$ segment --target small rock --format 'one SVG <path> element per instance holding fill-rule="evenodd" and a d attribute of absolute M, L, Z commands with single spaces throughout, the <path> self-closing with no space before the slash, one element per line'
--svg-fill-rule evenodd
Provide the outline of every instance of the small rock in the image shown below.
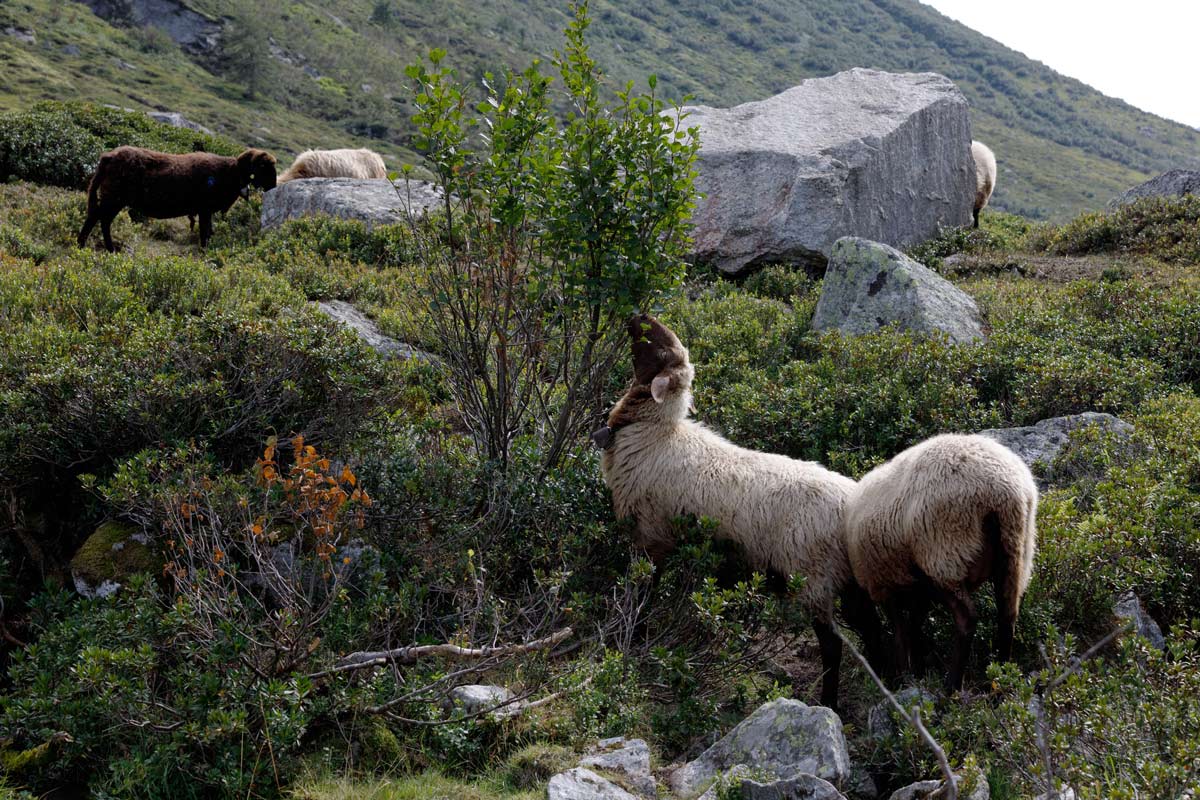
<path fill-rule="evenodd" d="M 898 732 L 896 725 L 895 710 L 889 701 L 884 699 L 872 707 L 868 712 L 867 728 L 868 734 L 873 740 L 880 741 L 896 736 Z M 905 708 L 911 710 L 913 706 L 936 702 L 936 698 L 930 692 L 918 687 L 910 687 L 895 693 L 896 700 Z"/>
<path fill-rule="evenodd" d="M 845 796 L 838 791 L 831 783 L 809 774 L 801 773 L 792 777 L 776 781 L 763 783 L 753 779 L 743 779 L 741 783 L 741 795 L 744 800 L 846 800 Z"/>
<path fill-rule="evenodd" d="M 1163 650 L 1166 644 L 1165 638 L 1159 625 L 1146 611 L 1140 600 L 1131 589 L 1122 594 L 1118 599 L 1114 608 L 1115 616 L 1121 621 L 1133 620 L 1134 624 L 1133 632 L 1145 639 L 1154 647 L 1159 650 Z"/>
<path fill-rule="evenodd" d="M 36 35 L 31 29 L 9 26 L 4 29 L 5 34 L 27 44 L 31 45 L 36 44 Z"/>
<path fill-rule="evenodd" d="M 852 766 L 850 776 L 842 786 L 843 790 L 850 800 L 877 800 L 879 792 L 876 784 L 870 773 L 860 766 Z"/>
<path fill-rule="evenodd" d="M 394 357 L 404 359 L 413 359 L 429 363 L 436 362 L 436 357 L 382 333 L 376 324 L 352 305 L 343 301 L 333 300 L 316 304 L 320 311 L 344 326 L 352 330 L 370 347 L 386 357 Z"/>
<path fill-rule="evenodd" d="M 1159 175 L 1126 191 L 1110 202 L 1110 208 L 1115 208 L 1145 197 L 1179 197 L 1200 194 L 1200 171 L 1176 169 Z"/>
<path fill-rule="evenodd" d="M 70 564 L 73 582 L 77 592 L 88 599 L 108 597 L 117 592 L 130 576 L 137 573 L 159 574 L 162 570 L 163 560 L 156 552 L 149 537 L 139 529 L 119 522 L 108 522 L 99 526 L 93 534 L 87 538 L 72 558 Z"/>
<path fill-rule="evenodd" d="M 179 112 L 169 111 L 151 111 L 146 114 L 158 122 L 180 128 L 188 129 L 210 135 L 214 134 L 212 130 L 188 119 Z"/>
<path fill-rule="evenodd" d="M 943 789 L 944 780 L 929 780 L 915 783 L 895 791 L 888 800 L 939 800 L 945 796 Z M 959 789 L 958 797 L 962 800 L 990 800 L 990 788 L 985 774 L 976 767 L 969 775 L 957 774 Z M 969 791 L 963 792 L 964 784 L 970 784 Z"/>
<path fill-rule="evenodd" d="M 1057 791 L 1047 792 L 1037 796 L 1034 800 L 1076 800 L 1076 792 L 1070 787 L 1064 787 Z"/>
<path fill-rule="evenodd" d="M 940 331 L 958 344 L 982 340 L 984 336 L 978 308 L 971 297 L 932 271 L 889 246 L 857 237 L 844 237 L 833 246 L 812 324 L 814 330 L 838 330 L 846 334 L 858 335 L 875 331 L 889 324 L 896 324 L 900 329 L 928 334 Z"/>
<path fill-rule="evenodd" d="M 638 800 L 637 797 L 614 783 L 585 768 L 578 767 L 552 777 L 547 785 L 546 794 L 547 800 Z"/>
<path fill-rule="evenodd" d="M 762 773 L 779 777 L 804 772 L 835 783 L 843 782 L 850 775 L 850 764 L 840 718 L 831 710 L 823 707 L 810 707 L 796 700 L 780 699 L 763 705 L 698 758 L 675 771 L 669 781 L 672 791 L 684 798 L 696 797 L 721 773 L 738 764 L 749 764 Z"/>
<path fill-rule="evenodd" d="M 463 685 L 454 688 L 449 695 L 449 700 L 452 707 L 459 709 L 466 715 L 476 714 L 504 703 L 509 704 L 496 709 L 494 713 L 501 716 L 514 714 L 516 703 L 511 702 L 515 695 L 505 687 L 492 685 Z"/>
<path fill-rule="evenodd" d="M 360 86 L 360 90 L 364 93 L 371 93 L 373 90 L 373 85 L 368 83 L 362 83 Z"/>
<path fill-rule="evenodd" d="M 64 55 L 71 56 L 79 56 L 81 52 L 80 46 L 73 44 L 69 44 L 62 46 L 61 51 Z"/>
<path fill-rule="evenodd" d="M 579 766 L 618 774 L 627 779 L 629 787 L 639 794 L 652 798 L 656 796 L 656 785 L 651 772 L 649 748 L 644 740 L 638 739 L 627 740 L 623 737 L 616 737 L 600 741 L 595 751 L 581 759 Z"/>

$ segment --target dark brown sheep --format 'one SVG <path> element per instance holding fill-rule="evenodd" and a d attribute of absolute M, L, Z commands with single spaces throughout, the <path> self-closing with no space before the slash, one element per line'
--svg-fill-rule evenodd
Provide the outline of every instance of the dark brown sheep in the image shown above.
<path fill-rule="evenodd" d="M 264 150 L 248 149 L 235 158 L 200 152 L 184 154 L 169 154 L 124 145 L 101 156 L 88 191 L 88 215 L 78 237 L 79 246 L 83 246 L 97 221 L 101 224 L 105 247 L 111 252 L 115 251 L 111 236 L 111 222 L 121 210 L 128 207 L 146 216 L 159 219 L 195 215 L 200 219 L 200 245 L 205 247 L 212 233 L 212 215 L 229 209 L 250 185 L 266 190 L 276 186 L 275 158 Z"/>

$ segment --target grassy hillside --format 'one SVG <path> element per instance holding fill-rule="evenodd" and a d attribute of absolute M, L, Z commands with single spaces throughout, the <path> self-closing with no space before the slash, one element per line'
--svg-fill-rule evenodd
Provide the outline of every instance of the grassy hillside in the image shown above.
<path fill-rule="evenodd" d="M 36 43 L 0 35 L 0 108 L 16 108 L 35 98 L 90 99 L 126 106 L 177 110 L 236 139 L 277 149 L 282 157 L 305 147 L 368 144 L 397 159 L 413 160 L 403 67 L 433 46 L 447 47 L 463 74 L 479 78 L 498 64 L 523 66 L 532 55 L 548 58 L 559 45 L 567 5 L 513 0 L 448 0 L 436 4 L 407 0 L 339 0 L 333 3 L 298 1 L 273 4 L 268 12 L 239 0 L 187 0 L 190 7 L 227 27 L 224 48 L 202 56 L 185 54 L 160 30 L 108 24 L 82 3 L 53 0 L 22 0 L 0 6 L 0 26 L 33 30 Z M 1140 111 L 1058 74 L 912 0 L 712 0 L 683 4 L 675 0 L 599 0 L 593 3 L 595 52 L 619 82 L 656 73 L 667 96 L 693 95 L 697 102 L 725 105 L 763 97 L 806 79 L 861 65 L 894 70 L 938 70 L 957 81 L 973 105 L 976 136 L 993 144 L 1001 165 L 995 206 L 1034 217 L 1059 218 L 1102 205 L 1113 195 L 1151 175 L 1173 167 L 1200 166 L 1200 133 Z"/>

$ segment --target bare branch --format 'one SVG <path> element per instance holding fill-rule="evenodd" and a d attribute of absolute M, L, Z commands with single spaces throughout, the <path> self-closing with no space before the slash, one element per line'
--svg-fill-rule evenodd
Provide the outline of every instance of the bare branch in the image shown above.
<path fill-rule="evenodd" d="M 930 733 L 921 720 L 920 709 L 917 705 L 910 711 L 902 706 L 893 694 L 887 688 L 867 660 L 856 647 L 841 631 L 836 624 L 832 626 L 836 634 L 860 663 L 888 701 L 905 720 L 910 723 L 934 753 L 945 779 L 943 800 L 957 800 L 958 792 L 957 779 L 950 767 L 945 751 Z"/>
<path fill-rule="evenodd" d="M 440 657 L 459 660 L 480 659 L 518 655 L 551 648 L 573 635 L 573 628 L 567 627 L 547 636 L 527 643 L 473 648 L 468 648 L 452 644 L 414 645 L 383 651 L 366 651 L 353 653 L 341 659 L 333 668 L 310 674 L 309 678 L 315 679 L 343 672 L 372 668 L 389 664 L 411 664 L 423 658 Z"/>

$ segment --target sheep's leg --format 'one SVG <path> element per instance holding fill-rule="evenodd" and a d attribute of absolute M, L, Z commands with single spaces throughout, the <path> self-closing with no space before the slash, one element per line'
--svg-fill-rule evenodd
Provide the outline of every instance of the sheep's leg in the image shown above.
<path fill-rule="evenodd" d="M 201 248 L 206 248 L 209 240 L 212 234 L 212 213 L 202 213 L 199 215 L 200 235 L 200 244 Z"/>
<path fill-rule="evenodd" d="M 1005 594 L 1008 589 L 1008 583 L 1013 567 L 1005 553 L 1001 550 L 993 560 L 993 574 L 992 578 L 998 609 L 998 619 L 993 646 L 996 663 L 1007 663 L 1011 658 L 1017 610 Z"/>
<path fill-rule="evenodd" d="M 964 671 L 968 660 L 977 622 L 977 614 L 974 602 L 970 595 L 962 588 L 946 589 L 941 591 L 942 599 L 953 616 L 956 634 L 955 644 L 947 677 L 946 685 L 949 691 L 958 691 L 962 687 Z"/>
<path fill-rule="evenodd" d="M 975 209 L 973 212 L 973 229 L 979 229 L 980 209 Z"/>
<path fill-rule="evenodd" d="M 111 253 L 116 251 L 116 247 L 113 242 L 111 234 L 111 226 L 115 218 L 120 212 L 121 208 L 113 209 L 102 209 L 100 221 L 103 238 L 106 249 Z"/>
<path fill-rule="evenodd" d="M 861 637 L 868 660 L 876 671 L 886 676 L 894 673 L 895 666 L 884 651 L 882 639 L 883 631 L 879 617 L 868 595 L 862 588 L 855 584 L 843 591 L 841 599 L 842 612 L 848 623 Z"/>
<path fill-rule="evenodd" d="M 911 670 L 911 659 L 908 624 L 906 618 L 904 605 L 899 598 L 891 598 L 883 604 L 884 611 L 893 629 L 894 661 L 894 668 L 896 676 L 907 673 Z"/>
<path fill-rule="evenodd" d="M 89 204 L 88 214 L 84 224 L 77 238 L 78 247 L 84 247 L 87 240 L 97 222 L 100 220 L 100 214 L 98 209 L 93 207 Z"/>
<path fill-rule="evenodd" d="M 924 634 L 924 630 L 933 599 L 929 588 L 925 586 L 916 586 L 911 591 L 908 606 L 908 627 L 907 636 L 909 643 L 912 674 L 919 678 L 926 674 L 928 646 Z"/>
<path fill-rule="evenodd" d="M 832 621 L 814 620 L 813 625 L 818 641 L 821 655 L 823 674 L 821 704 L 837 712 L 838 703 L 840 668 L 842 649 L 842 644 L 833 628 Z"/>

